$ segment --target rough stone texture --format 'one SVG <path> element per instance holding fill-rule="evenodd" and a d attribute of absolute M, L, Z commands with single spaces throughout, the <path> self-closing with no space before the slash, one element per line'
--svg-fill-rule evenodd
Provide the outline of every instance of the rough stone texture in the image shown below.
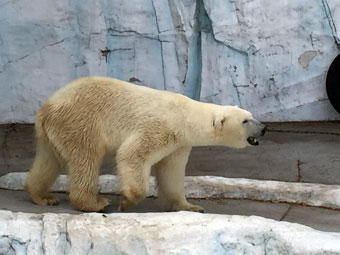
<path fill-rule="evenodd" d="M 313 206 L 317 206 L 335 209 L 340 209 L 340 185 L 328 185 L 305 183 L 294 183 L 271 181 L 265 181 L 235 178 L 230 178 L 211 176 L 199 176 L 193 177 L 187 176 L 185 179 L 185 187 L 186 197 L 191 198 L 222 198 L 249 199 L 262 201 L 283 202 L 295 203 Z M 10 173 L 0 177 L 0 188 L 12 190 L 23 190 L 23 184 L 26 178 L 26 173 Z M 99 179 L 99 192 L 105 194 L 119 194 L 120 190 L 120 185 L 118 176 L 110 175 L 102 175 Z M 68 177 L 62 174 L 50 189 L 54 192 L 64 192 L 68 190 Z M 150 177 L 150 188 L 148 196 L 157 196 L 156 182 L 154 177 Z"/>
<path fill-rule="evenodd" d="M 14 213 L 7 211 L 0 211 L 0 253 L 5 254 L 112 254 L 187 254 L 191 253 L 200 254 L 335 254 L 340 253 L 340 234 L 317 231 L 305 226 L 255 217 L 200 214 L 187 212 L 159 214 L 86 214 L 78 215 L 56 214 L 46 214 L 40 215 L 21 213 Z"/>
<path fill-rule="evenodd" d="M 326 72 L 331 61 L 338 54 L 337 43 L 333 40 L 337 38 L 329 27 L 329 20 L 337 21 L 339 17 L 325 14 L 325 5 L 316 0 L 311 1 L 307 0 L 291 2 L 278 2 L 274 6 L 270 0 L 250 1 L 226 1 L 228 2 L 205 0 L 205 5 L 208 15 L 212 22 L 212 31 L 203 35 L 203 44 L 208 50 L 202 54 L 202 62 L 208 67 L 202 69 L 202 96 L 213 102 L 224 103 L 233 103 L 254 111 L 260 119 L 270 121 L 312 120 L 337 118 L 337 116 L 329 105 L 325 91 L 324 83 Z M 332 13 L 338 12 L 339 5 L 332 1 L 324 1 Z M 217 49 L 218 54 L 212 54 Z"/>
<path fill-rule="evenodd" d="M 5 172 L 28 171 L 32 164 L 35 150 L 34 131 L 33 125 L 4 125 L 0 127 L 0 140 L 1 144 L 0 157 L 0 171 Z"/>
<path fill-rule="evenodd" d="M 211 0 L 159 1 L 148 0 L 143 2 L 136 0 L 68 1 L 64 0 L 49 2 L 39 0 L 33 5 L 27 0 L 10 1 L 0 0 L 0 124 L 13 122 L 32 123 L 36 112 L 47 98 L 56 90 L 74 78 L 91 75 L 107 75 L 156 88 L 179 92 L 199 100 L 221 104 L 237 104 L 253 112 L 256 117 L 268 121 L 313 120 L 339 119 L 339 115 L 332 108 L 326 96 L 324 80 L 328 67 L 334 57 L 339 53 L 340 5 L 337 0 L 305 0 L 272 4 L 272 0 L 215 1 Z"/>
<path fill-rule="evenodd" d="M 336 0 L 322 0 L 329 23 L 329 24 L 331 28 L 334 39 L 339 48 L 340 45 L 340 12 L 338 11 L 340 7 L 340 2 Z"/>

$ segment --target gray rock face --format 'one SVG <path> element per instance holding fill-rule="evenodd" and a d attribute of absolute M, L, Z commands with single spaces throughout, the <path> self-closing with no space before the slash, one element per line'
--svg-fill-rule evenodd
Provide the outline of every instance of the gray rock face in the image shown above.
<path fill-rule="evenodd" d="M 338 0 L 305 0 L 272 4 L 270 0 L 215 1 L 211 0 L 159 1 L 148 0 L 142 2 L 137 0 L 67 1 L 63 0 L 50 2 L 37 0 L 34 5 L 28 1 L 0 1 L 0 123 L 17 122 L 32 123 L 37 110 L 52 93 L 71 80 L 81 76 L 106 75 L 156 88 L 182 93 L 196 99 L 219 104 L 235 104 L 252 111 L 257 118 L 266 121 L 324 120 L 339 119 L 339 115 L 332 109 L 325 92 L 325 78 L 328 67 L 334 57 L 339 53 L 340 37 L 340 5 Z"/>
<path fill-rule="evenodd" d="M 275 5 L 270 1 L 229 1 L 218 4 L 212 1 L 204 1 L 205 8 L 212 23 L 212 31 L 202 37 L 205 50 L 202 61 L 206 67 L 202 71 L 202 97 L 210 101 L 225 104 L 233 103 L 254 111 L 260 119 L 271 121 L 322 119 L 326 116 L 331 119 L 337 116 L 330 107 L 325 92 L 324 83 L 326 72 L 331 61 L 339 52 L 337 48 L 339 36 L 335 33 L 339 18 L 331 13 L 339 13 L 339 5 L 332 1 L 323 1 L 324 6 L 318 1 L 300 1 L 287 3 L 279 2 Z M 333 31 L 328 25 L 333 24 Z M 211 53 L 217 50 L 217 54 Z M 324 9 L 328 10 L 326 15 Z"/>
<path fill-rule="evenodd" d="M 340 234 L 317 231 L 302 225 L 276 221 L 258 217 L 201 214 L 185 212 L 174 213 L 120 214 L 85 214 L 79 215 L 57 214 L 47 214 L 39 215 L 24 213 L 14 213 L 7 211 L 0 211 L 0 254 L 137 254 L 309 254 L 340 254 Z"/>

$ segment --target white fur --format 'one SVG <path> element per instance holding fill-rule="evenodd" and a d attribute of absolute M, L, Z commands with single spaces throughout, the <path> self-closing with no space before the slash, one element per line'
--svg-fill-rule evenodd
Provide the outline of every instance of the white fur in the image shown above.
<path fill-rule="evenodd" d="M 48 100 L 37 115 L 36 128 L 38 147 L 36 158 L 25 185 L 35 203 L 42 204 L 56 204 L 55 200 L 48 192 L 48 188 L 64 167 L 70 175 L 70 201 L 80 209 L 87 211 L 99 211 L 109 204 L 107 200 L 97 197 L 97 187 L 99 168 L 103 157 L 107 155 L 116 156 L 118 172 L 122 182 L 122 199 L 120 209 L 123 210 L 143 200 L 148 191 L 148 182 L 151 166 L 155 166 L 160 195 L 168 210 L 183 210 L 202 211 L 201 207 L 188 203 L 184 195 L 184 180 L 185 168 L 192 146 L 218 145 L 242 148 L 248 145 L 247 138 L 255 129 L 243 124 L 244 120 L 253 118 L 249 112 L 234 106 L 222 106 L 198 102 L 179 94 L 156 90 L 110 78 L 98 77 L 77 79 L 58 91 Z M 44 148 L 44 153 L 38 148 Z"/>

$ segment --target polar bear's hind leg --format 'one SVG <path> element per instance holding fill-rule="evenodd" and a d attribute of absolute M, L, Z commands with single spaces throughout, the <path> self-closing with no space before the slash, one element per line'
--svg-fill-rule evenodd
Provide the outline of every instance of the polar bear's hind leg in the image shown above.
<path fill-rule="evenodd" d="M 95 158 L 88 156 L 91 155 L 95 155 L 92 153 L 88 153 L 84 152 L 74 160 L 71 158 L 68 159 L 69 185 L 70 193 L 69 195 L 70 201 L 73 205 L 82 211 L 94 212 L 102 210 L 110 204 L 108 199 L 103 198 L 98 196 L 98 182 L 99 172 L 101 161 L 101 157 Z"/>
<path fill-rule="evenodd" d="M 24 187 L 28 192 L 35 203 L 39 205 L 55 205 L 59 203 L 58 199 L 53 196 L 48 192 L 49 188 L 60 174 L 60 166 L 58 160 L 55 155 L 53 151 L 50 147 L 48 143 L 45 139 L 41 137 L 37 137 L 36 155 L 35 156 L 34 162 L 28 174 L 27 178 L 25 182 Z"/>

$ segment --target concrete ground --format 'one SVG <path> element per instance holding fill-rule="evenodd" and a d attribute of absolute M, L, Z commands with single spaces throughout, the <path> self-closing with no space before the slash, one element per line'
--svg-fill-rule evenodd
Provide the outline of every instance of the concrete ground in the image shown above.
<path fill-rule="evenodd" d="M 329 184 L 340 184 L 340 122 L 318 122 L 316 123 L 268 123 L 269 131 L 262 140 L 260 146 L 238 150 L 220 147 L 202 147 L 193 149 L 187 168 L 187 175 L 210 175 L 296 182 L 309 182 Z M 207 213 L 235 214 L 244 215 L 256 215 L 279 220 L 300 223 L 320 230 L 340 232 L 340 211 L 287 204 L 283 203 L 277 204 L 246 200 L 195 200 L 194 202 L 206 208 Z M 34 154 L 34 137 L 32 125 L 0 125 L 0 176 L 9 172 L 27 171 L 31 164 Z M 32 204 L 27 193 L 18 191 L 0 190 L 0 209 L 8 209 L 14 211 L 37 212 L 56 212 L 79 213 L 69 205 L 66 194 L 56 194 L 61 200 L 61 204 L 55 207 L 45 207 Z M 146 212 L 159 210 L 153 198 L 148 198 L 131 211 Z M 112 173 L 115 165 L 114 160 L 106 160 L 101 170 L 102 173 Z M 119 201 L 118 196 L 107 196 L 112 200 L 112 204 L 105 212 L 115 212 Z"/>

